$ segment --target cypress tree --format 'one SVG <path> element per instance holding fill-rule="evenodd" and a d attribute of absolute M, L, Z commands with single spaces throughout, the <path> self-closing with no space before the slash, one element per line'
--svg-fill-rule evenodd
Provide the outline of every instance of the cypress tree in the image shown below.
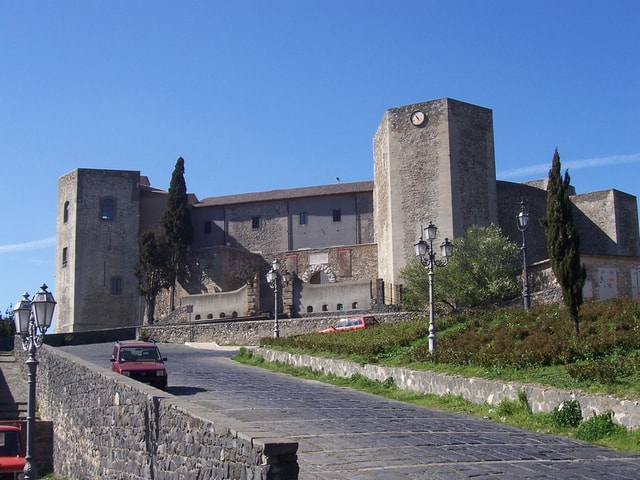
<path fill-rule="evenodd" d="M 134 274 L 138 280 L 138 284 L 137 288 L 140 295 L 144 297 L 146 306 L 146 323 L 151 325 L 154 321 L 155 306 L 157 296 L 162 289 L 170 287 L 169 280 L 172 268 L 169 253 L 166 245 L 159 241 L 154 231 L 148 231 L 143 233 L 140 239 L 140 258 L 134 267 Z"/>
<path fill-rule="evenodd" d="M 561 174 L 561 166 L 559 153 L 556 148 L 548 178 L 546 216 L 542 222 L 545 229 L 548 251 L 551 265 L 555 276 L 562 289 L 563 300 L 569 311 L 574 324 L 575 334 L 579 335 L 579 309 L 583 301 L 583 294 L 582 290 L 586 279 L 586 268 L 580 263 L 579 244 L 579 238 L 573 222 L 572 203 L 569 197 L 570 177 L 567 169 L 563 178 Z"/>
<path fill-rule="evenodd" d="M 167 207 L 160 219 L 160 225 L 163 241 L 167 244 L 171 257 L 171 262 L 173 267 L 170 279 L 172 290 L 181 273 L 185 271 L 187 256 L 194 235 L 190 208 L 184 176 L 184 159 L 179 157 L 174 168 L 167 197 Z M 173 311 L 173 291 L 171 291 L 170 307 Z"/>

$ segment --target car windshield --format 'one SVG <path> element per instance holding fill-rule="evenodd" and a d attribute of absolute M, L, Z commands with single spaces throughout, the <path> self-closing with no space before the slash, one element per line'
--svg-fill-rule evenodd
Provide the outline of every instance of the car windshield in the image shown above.
<path fill-rule="evenodd" d="M 348 327 L 357 326 L 361 324 L 361 320 L 358 318 L 345 318 L 347 319 L 342 319 L 337 322 L 334 324 L 334 328 L 343 328 Z"/>
<path fill-rule="evenodd" d="M 140 347 L 125 347 L 121 348 L 120 353 L 120 362 L 137 361 L 156 361 L 160 360 L 159 350 L 155 347 L 151 347 L 142 346 Z"/>

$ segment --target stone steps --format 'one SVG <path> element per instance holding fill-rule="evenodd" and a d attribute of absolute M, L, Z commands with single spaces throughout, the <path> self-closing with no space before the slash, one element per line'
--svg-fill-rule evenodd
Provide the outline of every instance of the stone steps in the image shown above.
<path fill-rule="evenodd" d="M 15 357 L 12 352 L 0 351 L 0 421 L 17 420 L 26 418 L 27 412 L 28 390 L 28 386 Z"/>

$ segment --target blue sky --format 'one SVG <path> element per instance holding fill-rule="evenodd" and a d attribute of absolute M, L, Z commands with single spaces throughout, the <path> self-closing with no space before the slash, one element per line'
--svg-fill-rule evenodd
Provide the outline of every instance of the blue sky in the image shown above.
<path fill-rule="evenodd" d="M 58 178 L 76 168 L 139 169 L 158 188 L 167 188 L 177 157 L 185 158 L 187 188 L 199 197 L 325 184 L 373 179 L 372 137 L 387 108 L 448 97 L 493 109 L 497 178 L 517 182 L 546 177 L 556 147 L 578 193 L 613 188 L 638 196 L 640 191 L 640 1 L 459 0 L 185 1 L 7 0 L 0 2 L 0 153 L 4 182 L 0 216 L 5 231 L 0 242 L 0 311 L 17 301 L 24 290 L 34 293 L 42 282 L 55 286 L 55 222 Z"/>

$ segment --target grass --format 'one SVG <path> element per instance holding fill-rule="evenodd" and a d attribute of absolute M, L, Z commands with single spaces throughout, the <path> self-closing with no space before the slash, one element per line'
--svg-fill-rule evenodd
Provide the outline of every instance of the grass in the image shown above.
<path fill-rule="evenodd" d="M 260 343 L 267 348 L 311 355 L 346 359 L 362 364 L 372 363 L 496 380 L 540 384 L 592 393 L 603 393 L 634 400 L 640 399 L 640 306 L 638 300 L 614 299 L 606 302 L 585 302 L 581 310 L 581 331 L 578 337 L 572 329 L 573 325 L 563 308 L 543 306 L 526 311 L 519 309 L 495 309 L 464 313 L 438 318 L 438 349 L 435 355 L 428 351 L 428 326 L 426 320 L 386 324 L 371 329 L 327 335 L 314 334 L 291 337 L 266 338 Z M 532 414 L 524 397 L 515 402 L 506 401 L 497 406 L 473 404 L 460 397 L 428 395 L 400 390 L 391 381 L 377 382 L 358 376 L 346 379 L 313 372 L 309 369 L 267 362 L 244 349 L 236 360 L 292 375 L 348 387 L 430 408 L 490 419 L 532 431 L 576 438 L 619 451 L 640 453 L 640 433 L 638 429 L 631 431 L 613 423 L 609 412 L 582 421 L 576 425 L 561 424 L 553 414 Z"/>

